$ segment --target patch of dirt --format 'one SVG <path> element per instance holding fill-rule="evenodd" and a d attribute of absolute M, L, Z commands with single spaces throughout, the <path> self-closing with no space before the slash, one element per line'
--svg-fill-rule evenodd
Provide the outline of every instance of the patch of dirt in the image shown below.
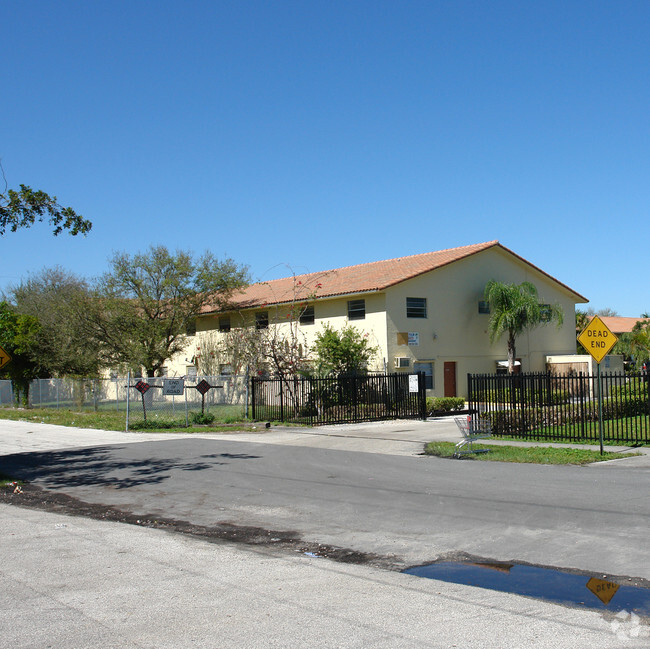
<path fill-rule="evenodd" d="M 283 550 L 303 553 L 308 556 L 327 558 L 344 563 L 372 565 L 386 569 L 398 569 L 394 560 L 384 556 L 321 544 L 302 540 L 297 532 L 291 531 L 268 530 L 251 526 L 239 526 L 225 523 L 210 527 L 177 520 L 146 515 L 138 515 L 123 511 L 111 506 L 84 502 L 65 494 L 48 490 L 32 484 L 25 483 L 20 485 L 20 491 L 15 491 L 14 485 L 0 487 L 0 503 L 35 509 L 55 513 L 123 523 L 164 530 L 187 535 L 213 542 L 221 541 L 256 546 L 272 547 Z"/>

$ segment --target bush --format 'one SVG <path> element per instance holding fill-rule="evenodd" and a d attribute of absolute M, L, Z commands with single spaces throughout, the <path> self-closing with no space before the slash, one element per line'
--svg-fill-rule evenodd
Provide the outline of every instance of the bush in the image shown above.
<path fill-rule="evenodd" d="M 556 405 L 566 403 L 570 401 L 571 396 L 567 390 L 554 390 L 550 391 L 526 390 L 522 392 L 520 389 L 512 389 L 508 387 L 498 390 L 486 390 L 482 391 L 477 394 L 477 400 L 486 402 L 507 404 L 511 403 L 520 404 L 531 406 L 546 405 Z"/>
<path fill-rule="evenodd" d="M 189 414 L 189 420 L 192 424 L 201 425 L 207 425 L 211 424 L 215 421 L 215 417 L 212 413 L 206 412 L 205 413 L 199 412 L 194 412 Z"/>
<path fill-rule="evenodd" d="M 427 412 L 431 413 L 434 412 L 442 412 L 447 413 L 461 410 L 465 407 L 465 402 L 464 398 L 458 397 L 427 397 L 426 402 Z"/>

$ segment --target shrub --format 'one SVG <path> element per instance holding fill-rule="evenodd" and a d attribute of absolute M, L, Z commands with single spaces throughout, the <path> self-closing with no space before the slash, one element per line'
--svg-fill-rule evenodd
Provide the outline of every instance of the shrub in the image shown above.
<path fill-rule="evenodd" d="M 204 413 L 200 412 L 194 412 L 189 414 L 189 420 L 192 424 L 203 425 L 208 425 L 213 423 L 215 419 L 214 414 L 207 412 Z"/>
<path fill-rule="evenodd" d="M 461 410 L 465 407 L 465 402 L 464 398 L 458 397 L 428 397 L 426 400 L 426 405 L 428 413 L 435 412 L 443 412 L 447 413 Z"/>

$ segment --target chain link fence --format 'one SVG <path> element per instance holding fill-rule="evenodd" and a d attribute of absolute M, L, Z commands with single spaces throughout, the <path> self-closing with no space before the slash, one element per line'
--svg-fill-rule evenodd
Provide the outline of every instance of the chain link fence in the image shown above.
<path fill-rule="evenodd" d="M 102 412 L 111 411 L 124 413 L 127 430 L 150 427 L 183 427 L 195 424 L 218 422 L 226 423 L 240 421 L 248 417 L 249 391 L 249 381 L 246 375 L 206 376 L 179 378 L 157 377 L 144 378 L 127 376 L 102 379 L 83 379 L 61 378 L 37 379 L 30 382 L 29 407 Z M 15 406 L 12 380 L 0 380 L 0 406 Z"/>
<path fill-rule="evenodd" d="M 0 381 L 0 406 L 12 406 L 14 403 L 13 385 L 11 380 L 4 379 Z"/>
<path fill-rule="evenodd" d="M 109 410 L 126 412 L 127 393 L 125 377 L 98 379 L 54 378 L 42 379 L 36 379 L 30 382 L 29 395 L 29 406 L 35 408 L 50 408 L 83 411 L 102 411 Z M 0 381 L 0 404 L 5 405 L 13 405 L 13 391 L 10 380 Z"/>
<path fill-rule="evenodd" d="M 187 426 L 194 424 L 226 423 L 240 421 L 248 416 L 249 382 L 247 376 L 229 376 L 201 376 L 181 378 L 156 377 L 142 378 L 129 378 L 128 387 L 127 430 L 136 428 Z"/>

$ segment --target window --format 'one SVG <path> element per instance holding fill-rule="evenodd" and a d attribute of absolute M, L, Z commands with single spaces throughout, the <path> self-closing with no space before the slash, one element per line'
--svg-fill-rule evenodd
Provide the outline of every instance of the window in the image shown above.
<path fill-rule="evenodd" d="M 478 313 L 481 314 L 490 314 L 490 310 L 489 303 L 486 301 L 479 301 L 478 304 Z"/>
<path fill-rule="evenodd" d="M 408 318 L 427 318 L 427 302 L 426 298 L 406 297 L 406 314 Z"/>
<path fill-rule="evenodd" d="M 540 320 L 543 322 L 551 322 L 552 310 L 550 304 L 540 304 Z"/>
<path fill-rule="evenodd" d="M 299 320 L 301 325 L 307 325 L 315 323 L 315 317 L 314 306 L 309 306 L 304 309 L 300 315 Z"/>
<path fill-rule="evenodd" d="M 434 389 L 434 370 L 433 372 L 434 364 L 431 362 L 415 362 L 413 368 L 415 372 L 424 372 L 425 376 L 425 389 L 430 390 Z"/>
<path fill-rule="evenodd" d="M 269 325 L 268 311 L 261 312 L 257 312 L 255 315 L 255 319 L 256 329 L 260 330 L 263 329 L 267 329 Z"/>
<path fill-rule="evenodd" d="M 347 302 L 348 310 L 348 320 L 356 320 L 365 319 L 365 299 L 360 299 L 358 300 L 351 300 Z"/>
<path fill-rule="evenodd" d="M 231 325 L 230 316 L 220 316 L 218 322 L 218 328 L 220 332 L 229 332 L 231 329 Z"/>
<path fill-rule="evenodd" d="M 191 336 L 196 334 L 196 320 L 192 320 L 187 322 L 186 325 L 186 335 Z"/>

